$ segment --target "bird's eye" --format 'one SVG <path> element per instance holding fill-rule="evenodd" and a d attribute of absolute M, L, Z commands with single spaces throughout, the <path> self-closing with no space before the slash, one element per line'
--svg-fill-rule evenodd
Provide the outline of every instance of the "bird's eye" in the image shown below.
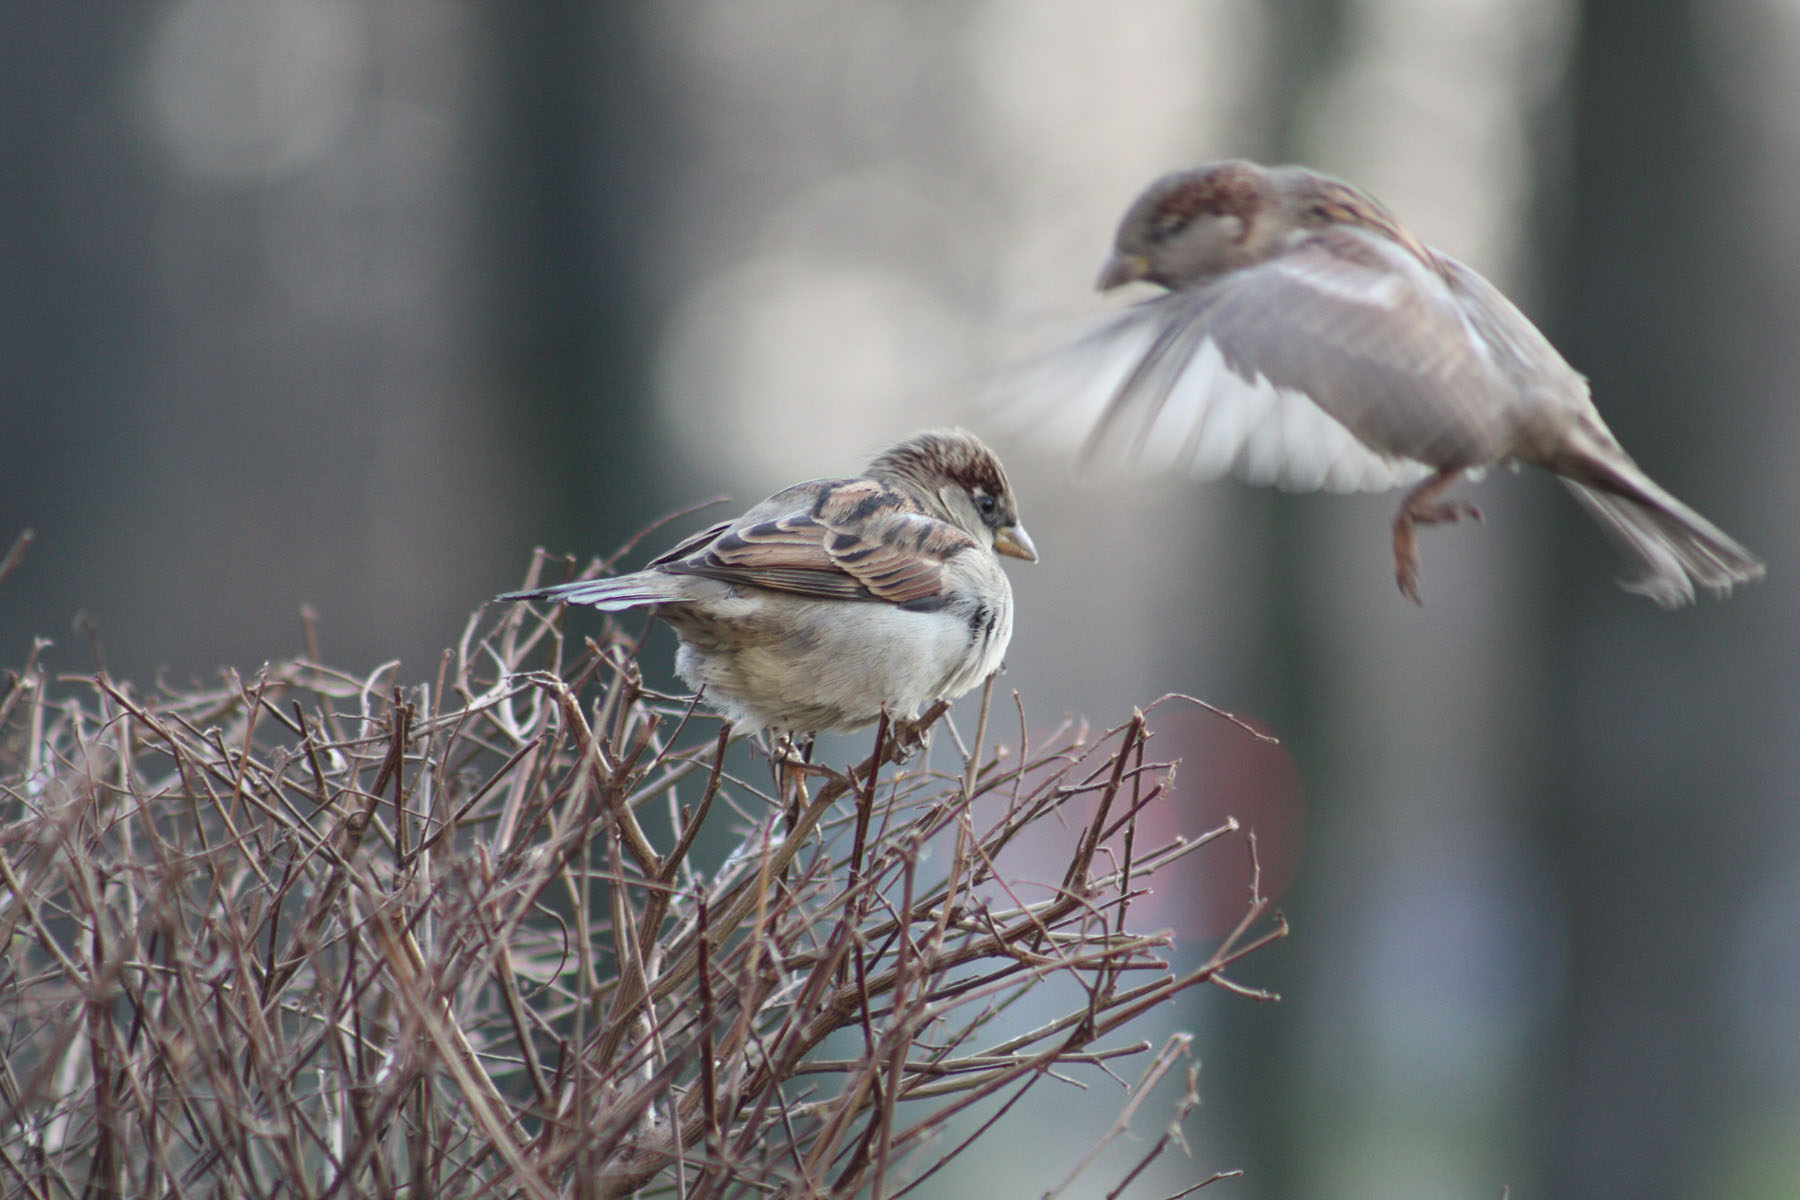
<path fill-rule="evenodd" d="M 975 492 L 972 497 L 977 510 L 983 518 L 989 518 L 995 515 L 998 508 L 998 503 L 994 496 L 984 492 Z"/>
<path fill-rule="evenodd" d="M 1161 242 L 1181 232 L 1190 222 L 1190 215 L 1182 211 L 1171 209 L 1165 209 L 1154 216 L 1149 225 L 1148 236 L 1154 242 Z"/>

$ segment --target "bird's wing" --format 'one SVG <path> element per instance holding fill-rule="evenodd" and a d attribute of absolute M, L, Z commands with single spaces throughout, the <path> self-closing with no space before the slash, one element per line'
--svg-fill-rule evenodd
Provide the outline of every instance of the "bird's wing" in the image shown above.
<path fill-rule="evenodd" d="M 947 599 L 946 561 L 954 555 L 980 545 L 969 533 L 927 514 L 906 494 L 869 479 L 827 481 L 791 490 L 759 506 L 695 552 L 662 565 L 664 571 L 702 576 L 729 583 L 822 598 L 887 602 L 922 609 L 936 608 Z M 783 497 L 810 501 L 795 507 L 785 506 Z"/>
<path fill-rule="evenodd" d="M 1438 263 L 1474 346 L 1531 395 L 1531 400 L 1596 416 L 1585 379 L 1574 370 L 1541 332 L 1505 295 L 1476 271 L 1447 256 L 1438 255 Z"/>
<path fill-rule="evenodd" d="M 676 561 L 702 550 L 732 526 L 733 522 L 723 521 L 696 533 L 649 561 L 647 567 L 657 567 Z"/>
<path fill-rule="evenodd" d="M 1333 227 L 1307 235 L 1286 252 L 1188 291 L 1170 293 L 1123 310 L 1052 358 L 1034 375 L 1039 397 L 1055 396 L 1086 417 L 1085 459 L 1092 464 L 1150 470 L 1177 469 L 1205 479 L 1232 472 L 1250 482 L 1294 490 L 1375 491 L 1422 478 L 1430 465 L 1488 461 L 1495 436 L 1494 376 L 1441 274 L 1399 245 L 1353 228 Z"/>

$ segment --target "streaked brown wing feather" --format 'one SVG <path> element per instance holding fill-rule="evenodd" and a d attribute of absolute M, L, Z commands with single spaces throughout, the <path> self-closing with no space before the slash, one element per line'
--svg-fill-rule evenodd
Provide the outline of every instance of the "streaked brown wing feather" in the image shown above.
<path fill-rule="evenodd" d="M 653 567 L 665 565 L 699 551 L 731 527 L 732 521 L 725 521 L 716 524 L 687 538 L 662 554 L 650 560 L 647 566 Z"/>
<path fill-rule="evenodd" d="M 870 480 L 840 481 L 822 489 L 809 509 L 731 526 L 696 553 L 662 568 L 677 573 L 700 575 L 729 583 L 822 598 L 878 601 L 926 608 L 943 597 L 945 586 L 944 562 L 952 555 L 978 545 L 968 533 L 919 511 L 916 503 L 902 493 Z"/>
<path fill-rule="evenodd" d="M 837 529 L 827 538 L 827 548 L 837 566 L 857 578 L 873 597 L 893 603 L 928 608 L 945 597 L 945 563 L 955 554 L 979 547 L 973 536 L 954 526 L 921 513 L 901 512 L 884 516 L 858 530 Z"/>

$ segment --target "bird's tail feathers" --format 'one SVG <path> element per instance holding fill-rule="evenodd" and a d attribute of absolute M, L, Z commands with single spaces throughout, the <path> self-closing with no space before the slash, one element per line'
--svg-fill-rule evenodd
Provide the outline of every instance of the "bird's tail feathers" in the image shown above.
<path fill-rule="evenodd" d="M 1693 602 L 1696 583 L 1722 599 L 1735 585 L 1762 578 L 1766 568 L 1747 549 L 1647 477 L 1628 460 L 1618 464 L 1608 455 L 1586 459 L 1577 479 L 1565 476 L 1563 482 L 1600 525 L 1636 560 L 1642 571 L 1638 577 L 1620 581 L 1626 590 L 1646 595 L 1664 608 L 1674 608 Z"/>
<path fill-rule="evenodd" d="M 502 595 L 498 599 L 502 601 L 543 600 L 557 603 L 582 604 L 606 611 L 618 611 L 684 599 L 680 579 L 657 572 L 640 572 L 623 576 L 580 581 Z"/>

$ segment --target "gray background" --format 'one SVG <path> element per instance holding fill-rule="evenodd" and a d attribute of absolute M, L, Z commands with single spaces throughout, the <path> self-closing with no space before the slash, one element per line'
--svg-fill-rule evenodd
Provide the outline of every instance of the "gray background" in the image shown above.
<path fill-rule="evenodd" d="M 1149 1196 L 1230 1166 L 1249 1171 L 1208 1196 L 1334 1196 L 1778 1197 L 1800 1194 L 1800 840 L 1795 496 L 1800 9 L 1778 0 L 1327 0 L 909 4 L 726 0 L 665 5 L 271 0 L 6 4 L 0 104 L 0 541 L 31 525 L 40 541 L 0 593 L 0 662 L 17 665 L 40 634 L 56 669 L 184 680 L 301 651 L 300 606 L 313 605 L 330 662 L 424 680 L 480 601 L 518 582 L 531 546 L 603 553 L 656 515 L 722 492 L 746 503 L 801 476 L 855 470 L 880 445 L 929 422 L 983 422 L 972 400 L 991 368 L 1038 323 L 1105 307 L 1087 291 L 1123 205 L 1162 170 L 1231 154 L 1314 163 L 1375 191 L 1427 239 L 1501 282 L 1588 376 L 1618 436 L 1654 476 L 1769 560 L 1767 582 L 1673 615 L 1613 588 L 1614 551 L 1548 479 L 1501 473 L 1470 489 L 1488 524 L 1425 534 L 1425 610 L 1394 593 L 1385 532 L 1397 497 L 1301 497 L 1162 478 L 1073 491 L 1064 461 L 995 430 L 1045 561 L 1013 570 L 1021 609 L 1008 678 L 1043 724 L 1074 711 L 1106 725 L 1171 689 L 1248 713 L 1284 738 L 1277 753 L 1180 709 L 1161 710 L 1163 748 L 1187 761 L 1164 819 L 1192 832 L 1230 811 L 1258 829 L 1266 872 L 1297 932 L 1241 973 L 1286 995 L 1280 1006 L 1203 996 L 1164 1023 L 1196 1030 L 1206 1104 L 1188 1122 L 1197 1158 L 1139 1186 Z M 1121 1102 L 1098 1077 L 1087 1092 L 1048 1089 L 932 1194 L 1033 1195 L 1054 1181 Z M 1201 955 L 1234 916 L 1239 883 L 1222 867 L 1212 882 L 1142 910 Z"/>

